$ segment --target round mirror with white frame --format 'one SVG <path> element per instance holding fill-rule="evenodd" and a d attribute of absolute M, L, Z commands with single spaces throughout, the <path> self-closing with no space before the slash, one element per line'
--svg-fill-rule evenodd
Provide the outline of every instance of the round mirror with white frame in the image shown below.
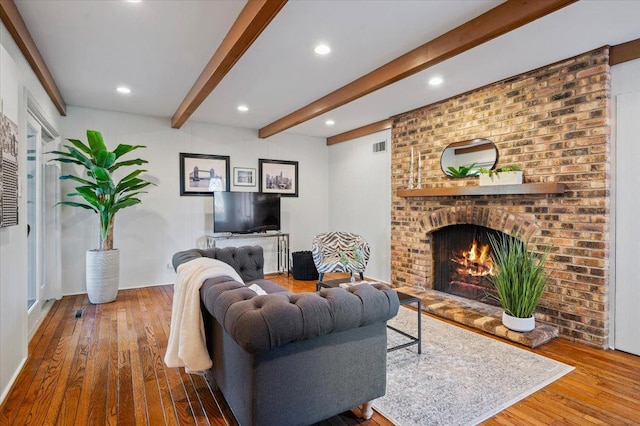
<path fill-rule="evenodd" d="M 441 157 L 441 169 L 446 176 L 454 178 L 472 177 L 478 175 L 478 169 L 482 168 L 493 169 L 498 161 L 498 150 L 494 143 L 487 139 L 477 138 L 471 140 L 456 142 L 448 145 L 443 151 Z"/>

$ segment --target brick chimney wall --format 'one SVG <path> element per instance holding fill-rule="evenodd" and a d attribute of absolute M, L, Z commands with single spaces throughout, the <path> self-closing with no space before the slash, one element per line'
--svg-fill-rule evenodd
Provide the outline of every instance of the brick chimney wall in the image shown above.
<path fill-rule="evenodd" d="M 563 337 L 604 348 L 608 345 L 610 183 L 610 90 L 609 47 L 604 47 L 395 117 L 392 132 L 392 195 L 391 260 L 392 284 L 398 286 L 422 283 L 428 288 L 432 288 L 430 229 L 425 225 L 437 210 L 496 209 L 503 214 L 507 212 L 535 226 L 534 247 L 551 246 L 552 252 L 546 266 L 551 283 L 538 308 L 537 319 L 557 325 Z M 525 182 L 563 182 L 567 189 L 562 195 L 500 195 L 445 197 L 399 197 L 396 190 L 408 188 L 411 149 L 413 146 L 416 168 L 418 151 L 422 153 L 422 188 L 478 185 L 477 178 L 452 179 L 445 176 L 440 168 L 440 155 L 448 144 L 475 138 L 488 138 L 496 144 L 499 156 L 498 165 L 517 164 L 523 168 Z"/>

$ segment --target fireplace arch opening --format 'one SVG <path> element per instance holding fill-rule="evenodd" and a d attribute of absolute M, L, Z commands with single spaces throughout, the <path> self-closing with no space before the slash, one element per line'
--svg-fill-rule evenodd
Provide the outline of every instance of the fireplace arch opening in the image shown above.
<path fill-rule="evenodd" d="M 432 232 L 432 246 L 434 273 L 433 289 L 450 294 L 494 305 L 499 305 L 489 294 L 496 294 L 489 279 L 496 272 L 494 268 L 489 235 L 499 240 L 504 234 L 500 231 L 479 225 L 471 224 L 457 224 L 444 227 Z"/>

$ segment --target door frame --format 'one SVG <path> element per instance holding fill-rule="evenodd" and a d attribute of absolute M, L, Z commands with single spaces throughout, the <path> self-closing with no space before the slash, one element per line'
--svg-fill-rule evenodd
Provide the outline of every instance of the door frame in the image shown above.
<path fill-rule="evenodd" d="M 42 153 L 42 127 L 32 115 L 28 113 L 27 120 L 27 157 L 35 157 L 33 168 L 27 165 L 27 172 L 35 169 L 35 179 L 32 187 L 27 177 L 26 192 L 27 203 L 33 200 L 34 204 L 34 223 L 31 223 L 31 232 L 27 239 L 28 255 L 28 275 L 27 285 L 31 287 L 33 279 L 35 286 L 34 303 L 27 308 L 28 326 L 28 331 L 31 335 L 40 321 L 43 307 L 46 302 L 43 298 L 45 281 L 44 280 L 44 262 L 43 213 L 43 198 Z M 28 138 L 32 131 L 35 131 L 36 142 L 32 145 Z M 31 206 L 27 205 L 27 221 L 30 222 L 29 217 Z M 32 254 L 31 243 L 35 244 L 35 249 Z M 36 152 L 30 152 L 34 147 Z M 31 161 L 27 159 L 27 164 Z M 36 194 L 31 194 L 32 190 Z"/>
<path fill-rule="evenodd" d="M 28 339 L 31 340 L 42 320 L 48 312 L 52 304 L 50 294 L 41 287 L 47 283 L 44 279 L 46 253 L 44 253 L 46 241 L 44 233 L 44 189 L 45 171 L 44 164 L 45 146 L 52 142 L 57 143 L 60 136 L 59 132 L 52 126 L 46 115 L 30 92 L 25 88 L 25 94 L 27 106 L 26 120 L 27 132 L 23 133 L 28 149 L 28 142 L 26 138 L 28 127 L 38 130 L 39 136 L 36 152 L 38 172 L 37 199 L 41 205 L 36 211 L 37 222 L 39 226 L 37 230 L 36 279 L 36 301 L 27 311 L 27 325 Z M 32 267 L 29 263 L 26 267 Z"/>

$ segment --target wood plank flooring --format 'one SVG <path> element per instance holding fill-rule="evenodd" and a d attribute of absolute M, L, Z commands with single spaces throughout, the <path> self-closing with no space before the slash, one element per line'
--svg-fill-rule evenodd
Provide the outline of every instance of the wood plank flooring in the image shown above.
<path fill-rule="evenodd" d="M 0 410 L 0 425 L 38 425 L 47 424 L 70 425 L 220 425 L 235 424 L 224 399 L 218 391 L 213 391 L 202 377 L 185 374 L 183 370 L 165 367 L 163 360 L 168 338 L 173 290 L 171 285 L 120 291 L 116 302 L 102 305 L 90 305 L 85 295 L 68 296 L 55 303 L 29 345 L 29 359 Z M 550 343 L 532 351 L 577 367 L 574 371 L 483 423 L 487 425 L 623 425 L 640 424 L 640 357 L 616 351 L 602 351 L 557 338 Z M 387 426 L 393 424 L 377 413 L 370 421 L 359 420 L 348 412 L 320 423 L 324 425 L 350 425 Z M 268 277 L 293 291 L 315 291 L 315 282 L 295 280 L 291 277 L 276 275 Z M 75 312 L 84 309 L 83 315 L 76 319 Z"/>

